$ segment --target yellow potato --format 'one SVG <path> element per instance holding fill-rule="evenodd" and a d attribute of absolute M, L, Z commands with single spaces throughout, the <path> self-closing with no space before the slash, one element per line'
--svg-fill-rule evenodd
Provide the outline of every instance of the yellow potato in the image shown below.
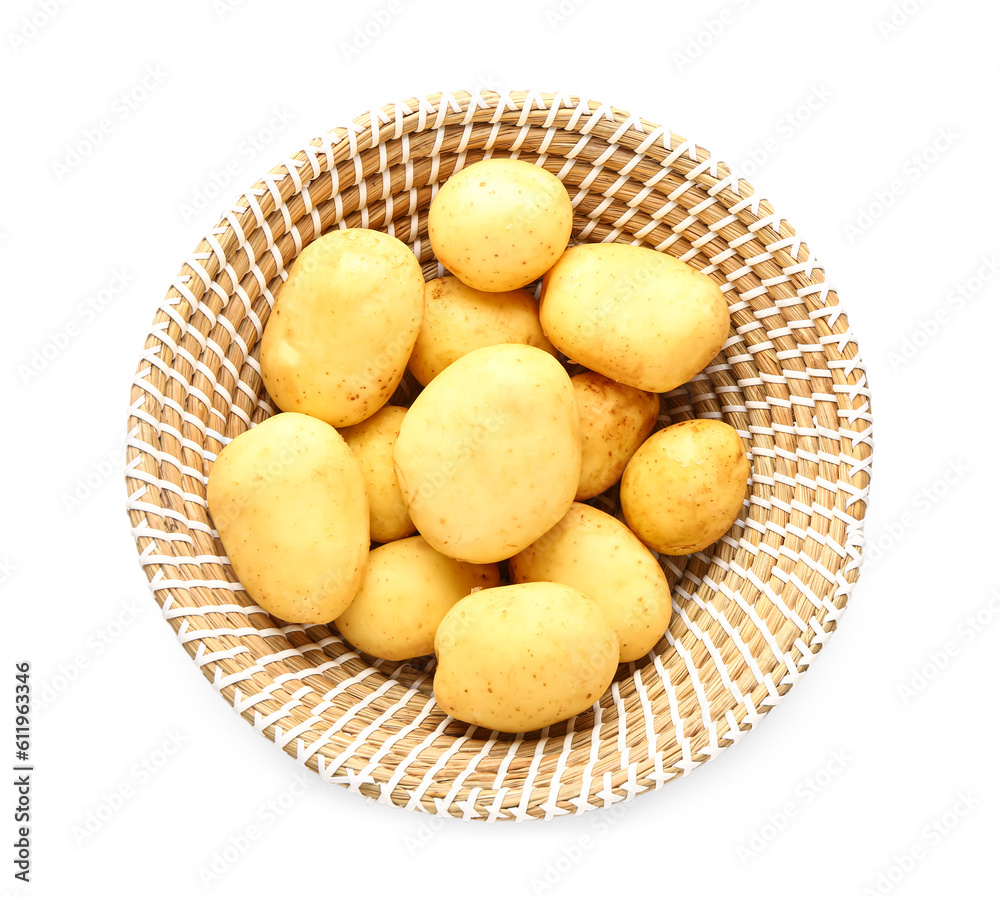
<path fill-rule="evenodd" d="M 541 276 L 555 262 L 566 247 L 572 230 L 572 205 L 565 187 L 554 175 L 537 166 L 521 160 L 500 158 L 479 161 L 454 174 L 445 182 L 431 203 L 428 220 L 429 239 L 435 255 L 446 268 L 463 282 L 476 289 L 496 292 L 513 290 L 524 286 Z"/>
<path fill-rule="evenodd" d="M 511 733 L 535 730 L 569 718 L 591 707 L 609 687 L 617 668 L 619 649 L 615 632 L 596 603 L 564 584 L 542 582 L 519 584 L 483 590 L 455 604 L 439 625 L 435 642 L 438 665 L 434 680 L 434 696 L 444 712 L 466 723 Z"/>
<path fill-rule="evenodd" d="M 669 255 L 647 248 L 624 244 L 582 244 L 568 249 L 545 277 L 540 306 L 541 327 L 553 344 L 570 359 L 614 380 L 650 392 L 665 392 L 683 384 L 710 363 L 721 349 L 729 333 L 729 309 L 720 288 L 708 277 Z"/>
<path fill-rule="evenodd" d="M 443 370 L 417 397 L 402 422 L 393 457 L 401 490 L 413 523 L 432 546 L 449 557 L 476 563 L 492 563 L 515 555 L 558 522 L 572 503 L 579 481 L 581 458 L 579 418 L 570 378 L 558 361 L 542 350 L 529 346 L 506 344 L 475 349 Z"/>
<path fill-rule="evenodd" d="M 624 524 L 604 512 L 585 504 L 575 503 L 557 525 L 533 544 L 510 560 L 510 576 L 517 583 L 546 581 L 566 584 L 595 601 L 616 631 L 620 649 L 620 662 L 629 662 L 645 656 L 667 631 L 672 613 L 670 590 L 662 568 L 650 552 Z"/>
<path fill-rule="evenodd" d="M 371 539 L 378 543 L 386 543 L 411 535 L 416 529 L 408 514 L 398 483 L 392 458 L 394 444 L 407 409 L 402 407 L 387 405 L 363 422 L 342 430 L 341 434 L 359 462 L 365 481 L 369 502 Z"/>
<path fill-rule="evenodd" d="M 504 343 L 517 343 L 534 346 L 556 356 L 557 352 L 542 332 L 538 314 L 538 303 L 528 291 L 520 290 L 496 293 L 472 289 L 453 276 L 429 280 L 426 285 L 424 317 L 408 367 L 421 385 L 426 385 L 452 362 L 476 348 Z"/>
<path fill-rule="evenodd" d="M 738 517 L 743 506 L 750 469 L 743 442 L 735 429 L 722 421 L 711 419 L 696 419 L 672 425 L 652 435 L 639 449 L 626 467 L 620 489 L 622 509 L 629 527 L 647 545 L 659 552 L 671 555 L 683 555 L 702 550 L 722 537 Z"/>
<path fill-rule="evenodd" d="M 614 381 L 594 372 L 585 372 L 571 377 L 580 415 L 583 459 L 580 483 L 575 500 L 581 501 L 591 498 L 603 492 L 619 480 L 630 458 L 652 431 L 656 423 L 660 410 L 659 396 Z"/>
<path fill-rule="evenodd" d="M 369 513 L 364 481 L 356 459 L 335 429 L 320 420 L 298 413 L 280 413 L 235 438 L 220 452 L 209 473 L 207 493 L 209 511 L 237 577 L 251 597 L 269 613 L 292 623 L 327 623 L 346 609 L 359 587 L 369 552 Z"/>
<path fill-rule="evenodd" d="M 481 565 L 462 563 L 436 552 L 420 535 L 376 547 L 371 551 L 360 589 L 349 606 L 336 620 L 338 630 L 355 647 L 371 655 L 390 660 L 402 660 L 432 653 L 438 624 L 451 607 L 477 589 L 496 587 L 499 582 L 499 570 L 495 564 Z"/>
<path fill-rule="evenodd" d="M 423 275 L 414 254 L 399 239 L 377 231 L 358 228 L 332 231 L 307 246 L 290 266 L 287 280 L 279 290 L 262 339 L 260 361 L 263 384 L 280 409 L 310 414 L 338 428 L 366 420 L 387 402 L 401 380 L 422 320 L 424 300 Z"/>

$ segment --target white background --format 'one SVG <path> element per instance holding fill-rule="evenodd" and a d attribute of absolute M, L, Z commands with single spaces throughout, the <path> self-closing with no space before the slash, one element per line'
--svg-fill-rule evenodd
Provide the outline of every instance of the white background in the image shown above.
<path fill-rule="evenodd" d="M 714 3 L 510 2 L 483 7 L 430 0 L 336 3 L 188 0 L 160 5 L 101 0 L 60 4 L 10 0 L 0 14 L 3 120 L 0 264 L 3 268 L 2 371 L 7 398 L 0 545 L 4 692 L 13 695 L 14 660 L 31 660 L 34 686 L 31 885 L 13 880 L 13 813 L 1 811 L 0 894 L 63 895 L 82 887 L 118 894 L 408 893 L 692 893 L 929 894 L 972 891 L 993 870 L 1000 813 L 995 676 L 1000 627 L 995 519 L 997 394 L 992 384 L 998 289 L 996 7 L 971 0 L 847 0 L 826 6 L 789 0 L 723 0 Z M 613 103 L 695 140 L 742 169 L 809 242 L 841 294 L 869 371 L 876 425 L 867 564 L 839 630 L 790 696 L 742 743 L 689 777 L 614 810 L 521 825 L 468 824 L 367 804 L 344 789 L 320 785 L 228 708 L 179 646 L 145 586 L 125 515 L 122 446 L 131 380 L 153 310 L 188 253 L 238 193 L 310 138 L 385 102 L 442 88 L 556 88 Z M 97 314 L 85 305 L 113 280 L 126 283 Z M 49 356 L 40 373 L 23 376 L 36 352 Z M 0 729 L 13 729 L 13 701 L 5 700 Z M 10 736 L 2 736 L 2 763 L 14 763 Z"/>

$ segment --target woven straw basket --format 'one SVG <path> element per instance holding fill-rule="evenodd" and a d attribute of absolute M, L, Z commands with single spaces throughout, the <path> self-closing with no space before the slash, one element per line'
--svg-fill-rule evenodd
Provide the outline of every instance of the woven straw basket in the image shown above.
<path fill-rule="evenodd" d="M 865 374 L 847 320 L 809 249 L 767 203 L 704 150 L 664 129 L 610 106 L 559 94 L 455 92 L 408 100 L 372 112 L 312 142 L 249 189 L 188 258 L 157 311 L 132 388 L 128 440 L 128 511 L 143 566 L 164 616 L 207 679 L 246 720 L 306 767 L 371 799 L 433 813 L 486 820 L 545 818 L 611 805 L 685 774 L 741 739 L 794 685 L 837 625 L 860 567 L 871 451 L 871 420 Z M 701 375 L 663 397 L 660 426 L 696 416 L 722 418 L 739 429 L 752 455 L 752 483 L 741 518 L 714 547 L 686 558 L 661 558 L 672 589 L 675 613 L 668 633 L 644 662 L 622 665 L 611 689 L 591 711 L 539 733 L 513 736 L 473 729 L 444 715 L 432 699 L 432 662 L 392 663 L 358 655 L 328 626 L 281 625 L 253 604 L 237 581 L 206 510 L 206 479 L 223 444 L 277 410 L 263 390 L 258 361 L 260 339 L 276 289 L 297 252 L 320 234 L 340 226 L 384 229 L 412 247 L 428 278 L 441 273 L 427 240 L 427 210 L 438 186 L 455 171 L 487 155 L 519 157 L 553 172 L 565 183 L 575 206 L 574 241 L 630 241 L 670 253 L 714 277 L 729 299 L 732 329 L 723 351 Z M 613 491 L 601 507 L 617 510 Z"/>

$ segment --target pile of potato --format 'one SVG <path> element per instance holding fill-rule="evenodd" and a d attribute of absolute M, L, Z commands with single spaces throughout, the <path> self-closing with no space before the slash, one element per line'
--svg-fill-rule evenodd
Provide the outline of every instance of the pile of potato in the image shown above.
<path fill-rule="evenodd" d="M 728 307 L 716 283 L 678 260 L 650 249 L 621 244 L 569 245 L 572 223 L 571 198 L 557 177 L 524 161 L 493 159 L 474 163 L 445 181 L 429 209 L 429 237 L 436 256 L 452 275 L 425 282 L 414 254 L 393 236 L 367 229 L 335 230 L 302 250 L 278 293 L 261 344 L 260 368 L 268 392 L 282 412 L 232 440 L 213 463 L 208 480 L 208 508 L 235 572 L 253 600 L 278 619 L 303 624 L 334 623 L 344 638 L 363 653 L 395 661 L 436 654 L 434 692 L 439 706 L 459 720 L 509 733 L 537 729 L 581 713 L 601 697 L 621 663 L 643 659 L 664 634 L 671 619 L 670 590 L 654 551 L 680 555 L 703 549 L 726 533 L 742 508 L 749 472 L 747 455 L 737 431 L 718 420 L 693 420 L 654 431 L 662 393 L 686 382 L 717 355 L 729 333 Z M 625 523 L 584 502 L 618 483 Z M 388 404 L 408 368 L 423 388 L 408 408 Z M 540 302 L 524 288 L 543 276 Z M 561 359 L 589 369 L 571 377 Z"/>

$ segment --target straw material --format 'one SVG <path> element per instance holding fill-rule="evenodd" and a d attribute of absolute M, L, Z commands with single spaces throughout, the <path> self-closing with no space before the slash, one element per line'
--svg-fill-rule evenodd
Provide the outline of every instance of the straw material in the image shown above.
<path fill-rule="evenodd" d="M 150 587 L 182 644 L 215 688 L 252 726 L 321 777 L 376 800 L 427 812 L 487 820 L 546 818 L 614 804 L 682 776 L 742 739 L 798 680 L 837 625 L 859 571 L 872 442 L 866 377 L 847 320 L 814 257 L 786 221 L 706 151 L 664 129 L 609 106 L 561 94 L 455 92 L 385 106 L 317 139 L 242 195 L 184 265 L 155 316 L 132 389 L 128 442 L 128 513 Z M 676 256 L 716 279 L 730 302 L 732 329 L 723 351 L 703 373 L 663 398 L 660 426 L 696 416 L 722 418 L 739 429 L 752 455 L 752 484 L 741 518 L 717 545 L 687 558 L 661 558 L 673 591 L 675 611 L 669 632 L 644 662 L 624 665 L 598 706 L 566 723 L 519 737 L 473 729 L 442 714 L 432 698 L 433 662 L 392 663 L 358 655 L 328 626 L 280 625 L 252 603 L 234 575 L 206 510 L 206 476 L 218 452 L 231 438 L 276 412 L 261 383 L 257 352 L 273 298 L 291 260 L 316 236 L 337 227 L 381 228 L 411 245 L 428 278 L 441 273 L 427 242 L 427 209 L 437 188 L 451 173 L 487 155 L 519 157 L 558 175 L 574 200 L 574 240 L 635 242 Z M 615 490 L 594 503 L 616 512 Z"/>

